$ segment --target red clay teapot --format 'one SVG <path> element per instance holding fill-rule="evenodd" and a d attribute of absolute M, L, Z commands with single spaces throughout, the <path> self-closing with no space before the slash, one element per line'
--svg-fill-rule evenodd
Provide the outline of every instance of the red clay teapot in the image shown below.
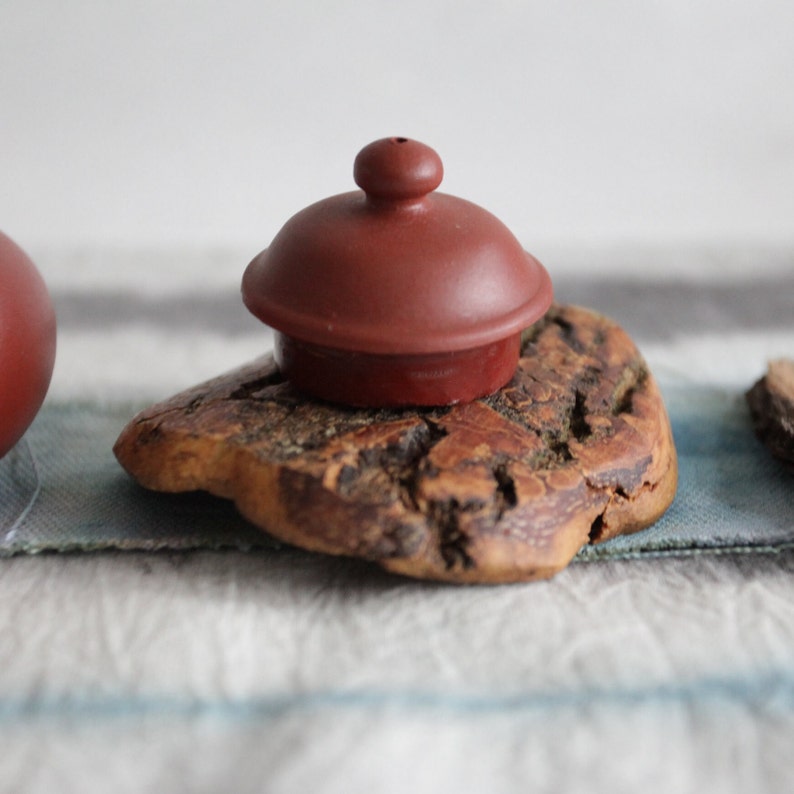
<path fill-rule="evenodd" d="M 7 236 L 0 232 L 0 457 L 4 456 L 20 439 L 38 412 L 48 389 L 54 365 L 56 342 L 56 330 L 55 315 L 45 283 L 29 257 Z"/>

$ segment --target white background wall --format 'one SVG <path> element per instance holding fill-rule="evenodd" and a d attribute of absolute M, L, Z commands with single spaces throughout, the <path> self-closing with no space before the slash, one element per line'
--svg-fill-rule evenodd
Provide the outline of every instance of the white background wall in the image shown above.
<path fill-rule="evenodd" d="M 524 240 L 605 241 L 794 241 L 794 4 L 789 0 L 600 0 L 593 2 L 427 0 L 324 2 L 172 0 L 1 0 L 0 5 L 0 227 L 25 246 L 229 244 L 262 248 L 290 214 L 316 199 L 352 188 L 352 160 L 361 145 L 384 135 L 414 136 L 439 150 L 447 170 L 443 189 L 474 200 L 496 213 Z"/>

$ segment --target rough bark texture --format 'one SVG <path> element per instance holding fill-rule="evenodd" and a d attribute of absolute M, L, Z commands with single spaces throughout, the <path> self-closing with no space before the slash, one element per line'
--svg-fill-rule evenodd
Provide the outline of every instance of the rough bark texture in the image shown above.
<path fill-rule="evenodd" d="M 779 359 L 769 363 L 767 374 L 753 385 L 746 395 L 756 434 L 775 456 L 786 462 L 794 464 L 794 359 Z"/>
<path fill-rule="evenodd" d="M 269 356 L 142 411 L 124 430 L 114 449 L 124 468 L 146 488 L 172 492 L 202 489 L 232 500 L 248 519 L 281 540 L 315 551 L 361 557 L 408 576 L 456 582 L 510 582 L 548 577 L 566 566 L 582 545 L 644 528 L 658 519 L 670 504 L 676 489 L 677 465 L 669 421 L 655 381 L 628 335 L 610 320 L 578 307 L 558 306 L 525 333 L 519 367 L 511 383 L 486 399 L 447 408 L 398 410 L 350 409 L 305 399 L 283 381 Z"/>

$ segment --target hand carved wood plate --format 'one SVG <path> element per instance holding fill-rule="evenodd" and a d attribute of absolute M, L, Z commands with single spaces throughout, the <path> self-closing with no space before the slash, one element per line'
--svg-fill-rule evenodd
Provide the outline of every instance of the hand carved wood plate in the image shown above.
<path fill-rule="evenodd" d="M 169 492 L 202 490 L 233 500 L 244 516 L 275 538 L 313 551 L 364 558 L 395 572 L 414 577 L 461 583 L 515 582 L 549 577 L 566 566 L 583 545 L 643 529 L 656 521 L 673 501 L 677 478 L 677 463 L 670 425 L 657 384 L 630 337 L 611 320 L 579 307 L 557 306 L 523 334 L 520 364 L 512 381 L 493 395 L 453 407 L 397 410 L 347 408 L 305 398 L 283 380 L 269 356 L 143 410 L 121 433 L 114 450 L 122 466 L 146 488 Z"/>

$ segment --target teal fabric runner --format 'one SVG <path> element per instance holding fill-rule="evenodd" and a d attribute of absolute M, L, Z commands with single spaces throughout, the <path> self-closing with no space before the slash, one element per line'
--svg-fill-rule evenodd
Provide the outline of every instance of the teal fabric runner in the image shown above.
<path fill-rule="evenodd" d="M 278 544 L 242 519 L 229 502 L 202 494 L 165 495 L 148 492 L 135 484 L 121 469 L 111 451 L 118 433 L 141 405 L 54 404 L 44 409 L 21 444 L 0 463 L 0 554 L 118 548 L 123 549 L 278 548 Z M 679 455 L 680 474 L 678 495 L 672 507 L 656 525 L 644 531 L 583 549 L 578 557 L 585 560 L 651 555 L 735 551 L 772 551 L 794 546 L 794 473 L 773 459 L 753 435 L 743 394 L 711 388 L 678 386 L 664 390 Z"/>

